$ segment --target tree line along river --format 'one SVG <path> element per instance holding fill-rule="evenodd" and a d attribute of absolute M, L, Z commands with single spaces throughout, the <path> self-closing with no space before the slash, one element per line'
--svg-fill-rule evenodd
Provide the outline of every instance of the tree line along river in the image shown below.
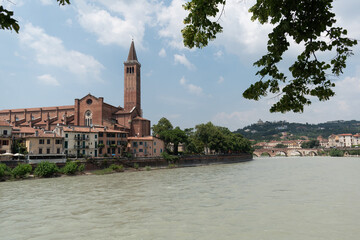
<path fill-rule="evenodd" d="M 352 240 L 357 239 L 360 235 L 359 221 L 360 217 L 360 158 L 304 157 L 272 158 L 255 158 L 252 162 L 148 171 L 119 173 L 110 175 L 69 177 L 0 183 L 0 239 L 8 240 L 31 239 L 174 239 L 256 239 L 329 240 L 333 239 Z"/>

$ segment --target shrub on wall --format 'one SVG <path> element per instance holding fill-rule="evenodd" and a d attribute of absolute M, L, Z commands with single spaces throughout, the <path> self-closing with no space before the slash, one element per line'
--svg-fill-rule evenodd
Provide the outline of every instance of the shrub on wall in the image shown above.
<path fill-rule="evenodd" d="M 332 149 L 329 153 L 330 156 L 335 157 L 340 157 L 344 156 L 344 152 L 341 150 L 336 149 Z"/>
<path fill-rule="evenodd" d="M 58 173 L 59 171 L 59 170 L 55 163 L 46 162 L 42 162 L 38 164 L 34 172 L 36 176 L 41 177 L 51 177 Z"/>
<path fill-rule="evenodd" d="M 118 172 L 123 172 L 124 170 L 124 169 L 123 165 L 120 165 L 112 164 L 108 167 L 112 170 Z"/>
<path fill-rule="evenodd" d="M 79 167 L 77 163 L 72 161 L 71 162 L 67 162 L 65 166 L 62 169 L 62 173 L 69 175 L 74 175 L 77 171 L 78 173 L 78 167 Z"/>
<path fill-rule="evenodd" d="M 32 166 L 28 164 L 20 164 L 14 168 L 11 172 L 13 176 L 13 177 L 18 178 L 23 178 L 27 176 L 27 175 L 31 173 L 32 169 Z"/>
<path fill-rule="evenodd" d="M 0 166 L 0 181 L 5 180 L 11 176 L 11 169 L 5 164 L 1 163 Z"/>

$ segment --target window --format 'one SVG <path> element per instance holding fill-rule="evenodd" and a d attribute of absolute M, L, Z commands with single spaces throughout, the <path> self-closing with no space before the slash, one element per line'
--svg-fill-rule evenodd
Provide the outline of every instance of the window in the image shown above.
<path fill-rule="evenodd" d="M 7 129 L 6 131 L 5 129 L 3 132 L 3 135 L 7 135 L 8 133 Z"/>
<path fill-rule="evenodd" d="M 99 154 L 102 154 L 102 148 L 99 149 Z"/>
<path fill-rule="evenodd" d="M 84 149 L 82 152 L 83 156 L 84 155 L 86 154 Z"/>
<path fill-rule="evenodd" d="M 95 133 L 95 139 L 97 139 L 97 135 Z"/>
<path fill-rule="evenodd" d="M 66 148 L 67 150 L 68 146 L 68 141 L 65 141 L 64 144 L 64 148 Z"/>
<path fill-rule="evenodd" d="M 85 125 L 88 126 L 92 126 L 92 112 L 89 110 L 85 112 Z"/>
<path fill-rule="evenodd" d="M 65 137 L 66 138 L 68 138 L 68 134 L 66 132 Z"/>
<path fill-rule="evenodd" d="M 139 152 L 143 152 L 143 149 L 139 149 Z"/>
<path fill-rule="evenodd" d="M 3 140 L 3 144 L 1 145 L 9 145 L 9 141 L 7 140 Z"/>
<path fill-rule="evenodd" d="M 117 141 L 117 145 L 121 145 L 121 141 Z"/>
<path fill-rule="evenodd" d="M 145 147 L 147 147 L 147 142 L 144 142 Z"/>
<path fill-rule="evenodd" d="M 55 143 L 57 144 L 61 144 L 63 142 L 59 139 L 56 139 Z"/>
<path fill-rule="evenodd" d="M 97 148 L 97 142 L 95 142 L 95 148 Z"/>
<path fill-rule="evenodd" d="M 39 148 L 39 154 L 42 154 L 42 148 Z"/>
<path fill-rule="evenodd" d="M 154 153 L 156 153 L 156 149 L 154 149 Z"/>
<path fill-rule="evenodd" d="M 107 148 L 107 153 L 110 154 L 111 149 L 109 148 Z"/>
<path fill-rule="evenodd" d="M 156 146 L 156 142 L 154 140 L 154 146 Z"/>
<path fill-rule="evenodd" d="M 44 144 L 44 139 L 39 139 L 39 144 Z"/>
<path fill-rule="evenodd" d="M 46 153 L 49 154 L 50 154 L 50 149 L 48 147 Z"/>
<path fill-rule="evenodd" d="M 139 142 L 139 145 L 143 145 L 143 142 Z"/>
<path fill-rule="evenodd" d="M 118 148 L 118 154 L 122 153 L 121 152 L 121 148 Z"/>
<path fill-rule="evenodd" d="M 57 154 L 60 154 L 60 148 L 57 148 Z"/>
<path fill-rule="evenodd" d="M 133 147 L 137 147 L 137 142 L 133 142 Z"/>
<path fill-rule="evenodd" d="M 103 140 L 99 140 L 99 144 L 103 144 Z"/>
<path fill-rule="evenodd" d="M 103 133 L 101 132 L 99 132 L 99 137 L 103 137 Z"/>
<path fill-rule="evenodd" d="M 163 152 L 161 148 L 160 151 L 161 154 Z"/>
<path fill-rule="evenodd" d="M 112 149 L 112 154 L 115 154 L 115 150 L 117 149 L 113 148 Z"/>
<path fill-rule="evenodd" d="M 47 144 L 50 144 L 50 139 L 47 139 Z"/>
<path fill-rule="evenodd" d="M 136 154 L 136 149 L 134 149 L 134 154 Z"/>

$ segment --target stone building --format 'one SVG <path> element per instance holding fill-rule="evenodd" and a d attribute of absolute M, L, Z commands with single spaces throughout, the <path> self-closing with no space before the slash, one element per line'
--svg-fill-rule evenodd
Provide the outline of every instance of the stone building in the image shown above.
<path fill-rule="evenodd" d="M 36 129 L 35 134 L 27 136 L 26 135 L 25 141 L 25 145 L 30 156 L 31 155 L 52 154 L 62 154 L 63 152 L 63 138 L 55 133 L 56 132 L 50 131 L 37 130 Z"/>
<path fill-rule="evenodd" d="M 9 153 L 11 153 L 12 137 L 12 128 L 9 123 L 4 121 L 0 121 L 0 154 Z"/>
<path fill-rule="evenodd" d="M 165 150 L 165 146 L 163 141 L 155 137 L 151 136 L 146 136 L 148 137 L 129 137 L 128 140 L 128 147 L 132 150 L 132 154 L 136 157 L 153 157 L 160 156 L 163 151 Z"/>

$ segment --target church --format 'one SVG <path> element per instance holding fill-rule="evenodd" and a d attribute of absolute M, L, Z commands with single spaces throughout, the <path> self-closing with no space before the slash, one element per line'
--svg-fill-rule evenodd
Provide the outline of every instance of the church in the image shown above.
<path fill-rule="evenodd" d="M 150 121 L 142 117 L 141 100 L 141 65 L 137 58 L 134 42 L 132 40 L 127 60 L 124 63 L 124 107 L 116 107 L 105 102 L 103 97 L 96 97 L 90 94 L 78 99 L 74 99 L 74 105 L 32 108 L 14 109 L 0 110 L 0 121 L 7 124 L 12 127 L 12 139 L 20 139 L 27 142 L 27 147 L 29 154 L 51 154 L 64 153 L 68 155 L 80 155 L 97 157 L 109 155 L 114 156 L 121 156 L 125 151 L 130 152 L 137 157 L 158 156 L 163 152 L 164 144 L 160 139 L 150 136 Z M 59 142 L 55 137 L 62 137 L 63 147 L 57 146 L 50 146 L 52 142 Z M 54 139 L 45 139 L 44 136 L 53 136 Z M 49 146 L 45 146 L 48 141 Z"/>
<path fill-rule="evenodd" d="M 123 131 L 127 132 L 129 137 L 144 137 L 150 135 L 150 121 L 142 117 L 141 100 L 141 65 L 137 58 L 134 42 L 132 40 L 127 60 L 124 63 L 124 107 L 116 107 L 106 103 L 103 97 L 96 97 L 90 94 L 85 96 L 80 99 L 75 99 L 74 105 L 50 107 L 16 109 L 0 110 L 0 121 L 4 121 L 9 123 L 14 127 L 22 127 L 41 128 L 49 131 L 60 125 L 73 126 L 105 127 L 110 129 Z"/>

